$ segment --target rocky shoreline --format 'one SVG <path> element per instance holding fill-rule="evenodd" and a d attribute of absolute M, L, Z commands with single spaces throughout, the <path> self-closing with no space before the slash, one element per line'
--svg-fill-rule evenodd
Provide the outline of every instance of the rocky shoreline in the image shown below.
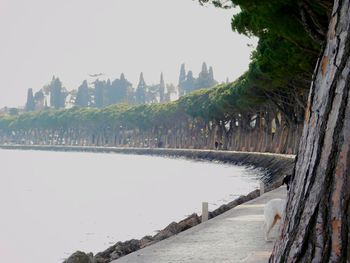
<path fill-rule="evenodd" d="M 74 253 L 66 260 L 62 263 L 108 263 L 121 257 L 153 244 L 177 234 L 201 223 L 201 217 L 195 213 L 182 220 L 178 222 L 172 222 L 166 227 L 154 236 L 146 236 L 139 240 L 138 239 L 134 239 L 123 242 L 118 242 L 114 245 L 102 252 L 97 253 L 95 256 L 91 253 L 87 254 L 83 252 L 79 251 Z M 260 190 L 255 190 L 248 194 L 249 195 L 242 196 L 227 204 L 223 205 L 211 212 L 209 212 L 209 219 L 213 218 L 241 204 L 256 198 L 260 195 Z"/>
<path fill-rule="evenodd" d="M 57 146 L 35 145 L 30 146 L 24 145 L 0 145 L 0 149 L 36 150 L 55 151 L 77 151 L 90 152 L 111 153 L 132 154 L 151 155 L 173 157 L 178 157 L 190 159 L 210 161 L 216 161 L 249 167 L 263 172 L 262 180 L 265 186 L 265 191 L 270 191 L 280 186 L 284 175 L 292 172 L 294 165 L 294 155 L 288 155 L 265 153 L 203 150 L 144 148 L 126 148 L 104 147 Z M 67 259 L 62 263 L 107 263 L 138 250 L 170 237 L 188 229 L 201 223 L 201 217 L 195 213 L 178 222 L 173 222 L 153 236 L 145 236 L 139 240 L 134 239 L 123 242 L 119 242 L 94 256 L 92 253 L 87 254 L 80 251 L 75 252 Z M 255 190 L 247 195 L 241 196 L 227 204 L 225 204 L 213 211 L 209 212 L 209 219 L 213 218 L 241 204 L 256 198 L 260 195 L 260 190 Z"/>

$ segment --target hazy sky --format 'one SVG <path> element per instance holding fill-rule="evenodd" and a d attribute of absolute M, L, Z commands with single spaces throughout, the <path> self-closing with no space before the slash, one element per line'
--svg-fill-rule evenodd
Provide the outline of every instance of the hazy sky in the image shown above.
<path fill-rule="evenodd" d="M 136 86 L 141 71 L 144 72 L 145 82 L 150 84 L 159 82 L 160 72 L 164 72 L 165 82 L 177 84 L 181 62 L 185 63 L 187 70 L 191 69 L 196 77 L 204 60 L 214 68 L 214 76 L 219 81 L 224 81 L 228 76 L 232 81 L 247 69 L 250 54 L 252 50 L 247 44 L 255 45 L 256 41 L 232 32 L 230 23 L 233 10 L 225 10 L 201 7 L 196 1 L 188 0 L 34 0 L 0 0 L 0 80 L 1 86 L 0 107 L 25 105 L 27 88 L 37 91 L 50 81 L 53 75 L 58 76 L 68 90 L 77 88 L 84 79 L 92 79 L 87 75 L 101 72 L 105 74 L 104 78 L 117 79 L 123 71 L 128 79 Z"/>

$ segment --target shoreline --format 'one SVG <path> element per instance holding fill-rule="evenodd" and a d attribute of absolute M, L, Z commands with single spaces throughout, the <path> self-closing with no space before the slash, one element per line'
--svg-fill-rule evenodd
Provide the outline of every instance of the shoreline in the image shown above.
<path fill-rule="evenodd" d="M 74 252 L 70 257 L 66 259 L 63 263 L 109 263 L 139 250 L 155 244 L 178 234 L 202 223 L 200 215 L 194 213 L 179 222 L 172 222 L 153 236 L 145 236 L 140 239 L 132 239 L 123 242 L 119 241 L 101 252 L 96 253 L 96 255 L 79 251 Z M 247 194 L 241 196 L 226 204 L 221 205 L 220 207 L 210 212 L 208 220 L 212 219 L 238 206 L 254 199 L 260 196 L 260 190 L 257 189 Z"/>
<path fill-rule="evenodd" d="M 217 161 L 225 163 L 257 169 L 263 172 L 263 175 L 261 179 L 265 185 L 265 191 L 269 191 L 277 187 L 282 181 L 281 175 L 293 173 L 295 155 L 278 154 L 272 153 L 248 152 L 216 150 L 192 149 L 159 148 L 142 148 L 120 147 L 83 146 L 72 146 L 50 145 L 0 145 L 0 149 L 17 150 L 29 150 L 48 151 L 71 152 L 110 153 L 144 155 L 165 157 L 184 158 L 193 160 L 210 161 Z"/>
<path fill-rule="evenodd" d="M 219 161 L 219 162 L 248 167 L 263 172 L 262 180 L 265 186 L 265 192 L 270 191 L 280 186 L 284 175 L 292 172 L 294 165 L 294 155 L 288 155 L 268 153 L 246 152 L 223 151 L 188 149 L 139 148 L 94 147 L 70 146 L 23 145 L 0 145 L 0 149 L 17 150 L 59 151 L 62 152 L 81 152 L 104 153 L 131 154 L 183 158 L 195 160 L 210 161 Z M 201 223 L 201 217 L 195 213 L 178 222 L 171 223 L 154 236 L 145 236 L 139 240 L 133 239 L 123 242 L 118 242 L 105 250 L 94 255 L 78 251 L 72 254 L 64 263 L 79 262 L 84 262 L 107 263 L 165 239 L 178 234 Z M 254 199 L 260 196 L 260 190 L 255 190 L 245 195 L 241 196 L 226 204 L 222 205 L 213 211 L 209 212 L 209 220 L 239 205 Z"/>
<path fill-rule="evenodd" d="M 148 148 L 126 147 L 97 146 L 77 146 L 55 145 L 33 145 L 11 144 L 0 144 L 0 149 L 10 149 L 33 150 L 58 151 L 89 152 L 99 152 L 106 153 L 110 152 L 119 153 L 129 154 L 152 155 L 181 155 L 186 156 L 190 153 L 205 154 L 216 153 L 239 154 L 248 154 L 260 156 L 272 156 L 284 158 L 291 159 L 295 158 L 295 155 L 289 154 L 283 154 L 264 152 L 233 151 L 225 150 L 201 149 L 193 149 L 171 148 Z"/>

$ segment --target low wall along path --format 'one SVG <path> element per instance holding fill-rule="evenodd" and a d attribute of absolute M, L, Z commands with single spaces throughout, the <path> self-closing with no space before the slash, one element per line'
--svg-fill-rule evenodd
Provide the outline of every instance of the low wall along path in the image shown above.
<path fill-rule="evenodd" d="M 116 263 L 156 263 L 182 262 L 191 263 L 267 263 L 272 250 L 273 243 L 278 232 L 278 226 L 274 227 L 270 234 L 271 242 L 266 242 L 264 238 L 263 225 L 263 209 L 265 204 L 270 200 L 276 198 L 286 199 L 286 187 L 280 187 L 246 203 L 238 206 L 212 219 L 187 230 L 167 239 L 111 262 Z"/>

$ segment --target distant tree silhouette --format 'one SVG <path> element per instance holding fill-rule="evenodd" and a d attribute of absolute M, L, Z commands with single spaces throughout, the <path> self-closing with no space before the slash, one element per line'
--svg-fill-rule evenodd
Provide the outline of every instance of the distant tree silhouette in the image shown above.
<path fill-rule="evenodd" d="M 179 95 L 180 97 L 186 94 L 195 90 L 205 88 L 209 88 L 214 86 L 218 83 L 214 78 L 213 68 L 209 66 L 209 71 L 207 65 L 204 61 L 203 63 L 201 72 L 199 74 L 198 79 L 194 78 L 193 73 L 190 69 L 186 75 L 185 66 L 184 64 L 181 65 L 178 88 L 179 86 Z"/>
<path fill-rule="evenodd" d="M 163 73 L 161 73 L 159 88 L 159 101 L 160 103 L 164 103 L 165 101 L 165 84 L 163 76 Z"/>
<path fill-rule="evenodd" d="M 213 87 L 213 86 L 217 84 L 218 83 L 214 80 L 214 76 L 212 67 L 209 68 L 209 72 L 207 66 L 207 65 L 204 61 L 203 63 L 201 72 L 199 74 L 196 85 L 196 89 L 207 88 Z"/>
<path fill-rule="evenodd" d="M 104 89 L 105 91 L 104 96 L 105 94 L 104 101 L 104 106 L 106 106 L 112 104 L 112 99 L 115 99 L 115 95 L 113 94 L 112 98 L 110 98 L 111 93 L 114 93 L 110 91 L 112 91 L 112 86 L 111 81 L 110 79 L 106 79 L 108 80 L 105 82 Z"/>
<path fill-rule="evenodd" d="M 214 75 L 212 66 L 210 66 L 209 69 L 209 79 L 210 87 L 211 87 L 217 84 L 217 83 L 214 78 Z"/>
<path fill-rule="evenodd" d="M 182 96 L 185 94 L 184 85 L 183 87 L 185 80 L 186 82 L 186 75 L 185 64 L 182 64 L 180 70 L 179 80 L 178 87 L 179 91 L 179 95 Z"/>
<path fill-rule="evenodd" d="M 86 80 L 84 80 L 82 84 L 79 86 L 75 102 L 75 105 L 81 107 L 88 107 L 89 105 L 89 90 L 88 85 Z"/>
<path fill-rule="evenodd" d="M 138 85 L 136 91 L 135 95 L 136 103 L 139 104 L 144 104 L 146 103 L 146 99 L 147 87 L 146 82 L 144 80 L 143 73 L 141 72 Z"/>
<path fill-rule="evenodd" d="M 29 88 L 27 94 L 27 100 L 25 108 L 25 110 L 29 112 L 30 111 L 34 111 L 35 109 L 35 103 L 33 95 L 33 92 L 32 88 Z"/>
<path fill-rule="evenodd" d="M 119 87 L 118 92 L 118 94 L 119 100 L 117 101 L 121 103 L 132 102 L 133 92 L 132 88 L 132 84 L 126 79 L 124 73 L 122 73 L 120 77 L 120 79 L 118 83 L 119 84 L 118 87 Z"/>
<path fill-rule="evenodd" d="M 170 102 L 172 97 L 173 96 L 171 95 L 176 93 L 176 87 L 172 84 L 167 84 L 166 87 L 167 92 L 165 94 L 165 102 Z"/>
<path fill-rule="evenodd" d="M 94 83 L 94 97 L 95 105 L 97 108 L 101 108 L 105 105 L 104 103 L 105 91 L 104 82 L 97 79 Z"/>
<path fill-rule="evenodd" d="M 54 76 L 50 84 L 50 103 L 51 107 L 58 109 L 59 108 L 64 108 L 65 104 L 65 99 L 66 95 L 62 92 L 62 84 L 58 77 L 57 79 Z"/>
<path fill-rule="evenodd" d="M 184 94 L 186 94 L 195 90 L 196 88 L 196 81 L 194 77 L 193 78 L 193 73 L 190 69 L 187 74 L 186 79 L 183 83 L 183 86 Z"/>
<path fill-rule="evenodd" d="M 35 108 L 35 110 L 41 110 L 45 108 L 45 97 L 44 93 L 42 89 L 39 90 L 39 91 L 34 94 Z"/>
<path fill-rule="evenodd" d="M 108 104 L 112 104 L 125 103 L 129 101 L 130 92 L 132 92 L 132 86 L 130 82 L 126 80 L 125 76 L 122 72 L 120 79 L 115 79 L 109 87 L 107 91 L 107 94 Z"/>

